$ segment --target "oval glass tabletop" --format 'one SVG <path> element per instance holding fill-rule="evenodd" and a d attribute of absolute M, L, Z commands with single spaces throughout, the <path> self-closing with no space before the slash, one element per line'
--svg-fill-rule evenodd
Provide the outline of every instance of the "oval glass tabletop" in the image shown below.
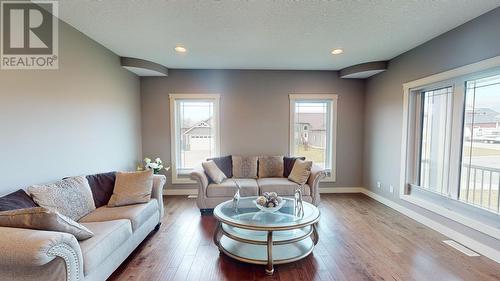
<path fill-rule="evenodd" d="M 214 210 L 214 214 L 221 222 L 229 224 L 233 226 L 249 229 L 275 230 L 286 229 L 293 229 L 302 227 L 316 223 L 319 219 L 320 213 L 317 207 L 307 202 L 303 202 L 304 217 L 299 217 L 295 216 L 294 199 L 284 198 L 285 204 L 281 209 L 273 213 L 269 213 L 259 210 L 253 201 L 258 197 L 244 197 L 239 200 L 236 208 L 231 200 L 219 204 Z"/>

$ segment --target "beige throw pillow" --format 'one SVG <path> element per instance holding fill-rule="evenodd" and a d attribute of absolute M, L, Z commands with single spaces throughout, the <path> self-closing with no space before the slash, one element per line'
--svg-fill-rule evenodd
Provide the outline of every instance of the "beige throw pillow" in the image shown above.
<path fill-rule="evenodd" d="M 150 202 L 153 183 L 153 174 L 152 170 L 145 170 L 147 171 L 131 172 L 117 172 L 113 194 L 108 203 L 108 207 L 113 207 Z"/>
<path fill-rule="evenodd" d="M 305 161 L 298 159 L 295 162 L 291 172 L 288 178 L 290 180 L 300 185 L 304 185 L 307 181 L 311 173 L 312 163 L 312 161 Z"/>
<path fill-rule="evenodd" d="M 283 177 L 283 173 L 284 165 L 283 156 L 262 156 L 258 158 L 258 174 L 259 178 L 279 177 Z"/>
<path fill-rule="evenodd" d="M 77 222 L 81 218 L 94 210 L 95 210 L 95 205 L 89 184 L 85 176 L 79 176 L 64 179 L 51 184 L 41 185 L 34 185 L 27 188 L 28 192 L 39 206 L 55 211 Z"/>
<path fill-rule="evenodd" d="M 257 164 L 258 158 L 255 156 L 232 156 L 233 168 L 233 177 L 236 178 L 257 178 Z"/>
<path fill-rule="evenodd" d="M 75 236 L 77 240 L 84 240 L 92 237 L 94 233 L 82 225 L 59 213 L 42 207 L 33 207 L 35 208 L 20 209 L 9 211 L 0 212 L 0 226 L 7 227 L 22 228 L 39 230 L 63 232 L 71 234 Z"/>
<path fill-rule="evenodd" d="M 227 178 L 226 176 L 219 168 L 213 160 L 210 160 L 206 162 L 201 163 L 204 170 L 212 180 L 214 182 L 218 184 L 222 183 L 223 180 Z"/>

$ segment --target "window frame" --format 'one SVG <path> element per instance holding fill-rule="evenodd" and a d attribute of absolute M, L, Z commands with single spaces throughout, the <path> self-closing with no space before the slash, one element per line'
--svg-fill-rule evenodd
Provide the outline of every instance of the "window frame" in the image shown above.
<path fill-rule="evenodd" d="M 336 182 L 336 167 L 337 145 L 337 125 L 338 103 L 338 94 L 289 94 L 289 117 L 290 121 L 289 126 L 289 146 L 288 150 L 289 156 L 294 156 L 295 152 L 294 149 L 295 107 L 295 101 L 324 101 L 326 100 L 331 102 L 330 111 L 330 118 L 329 122 L 331 127 L 329 137 L 328 135 L 330 141 L 327 144 L 328 149 L 332 152 L 326 156 L 329 158 L 331 165 L 330 169 L 327 169 L 327 176 L 321 181 L 326 182 Z"/>
<path fill-rule="evenodd" d="M 498 220 L 499 215 L 465 203 L 458 200 L 458 192 L 460 188 L 460 171 L 462 163 L 463 128 L 465 113 L 465 82 L 500 73 L 500 56 L 498 56 L 454 69 L 433 75 L 403 84 L 403 113 L 400 181 L 399 198 L 452 220 L 500 240 L 500 224 Z M 460 132 L 460 142 L 451 144 L 450 154 L 454 156 L 459 161 L 450 160 L 449 185 L 455 187 L 453 195 L 456 199 L 449 198 L 423 189 L 410 185 L 418 171 L 415 173 L 415 164 L 419 157 L 416 145 L 415 130 L 419 129 L 415 125 L 417 119 L 414 101 L 411 96 L 417 91 L 428 89 L 435 89 L 444 85 L 453 86 L 452 116 L 461 116 L 460 120 L 454 120 L 451 126 L 452 138 Z M 456 112 L 461 110 L 461 114 Z"/>
<path fill-rule="evenodd" d="M 214 157 L 220 156 L 220 105 L 220 94 L 192 94 L 184 93 L 180 94 L 176 93 L 169 94 L 170 112 L 170 122 L 171 150 L 172 184 L 193 184 L 197 182 L 185 177 L 179 177 L 180 174 L 177 171 L 178 152 L 180 147 L 180 142 L 176 135 L 178 131 L 178 125 L 177 118 L 178 116 L 176 102 L 180 100 L 210 101 L 214 103 L 213 113 L 215 144 L 215 152 Z"/>

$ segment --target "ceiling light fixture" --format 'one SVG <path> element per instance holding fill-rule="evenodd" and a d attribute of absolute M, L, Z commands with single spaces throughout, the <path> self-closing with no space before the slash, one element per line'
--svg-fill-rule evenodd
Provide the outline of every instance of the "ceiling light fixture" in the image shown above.
<path fill-rule="evenodd" d="M 183 53 L 187 52 L 187 49 L 185 47 L 181 46 L 176 46 L 174 49 L 175 51 L 179 53 Z"/>
<path fill-rule="evenodd" d="M 342 54 L 344 52 L 343 49 L 337 48 L 338 49 L 333 49 L 331 52 L 331 54 L 336 55 Z"/>

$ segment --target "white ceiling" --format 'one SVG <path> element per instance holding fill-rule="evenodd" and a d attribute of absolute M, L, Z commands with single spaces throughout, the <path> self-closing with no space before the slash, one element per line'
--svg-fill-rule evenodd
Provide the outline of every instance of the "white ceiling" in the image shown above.
<path fill-rule="evenodd" d="M 299 69 L 336 70 L 356 64 L 370 61 L 390 59 L 480 15 L 500 5 L 500 0 L 434 0 L 310 1 L 263 0 L 259 1 L 207 0 L 203 1 L 183 0 L 179 1 L 157 0 L 59 0 L 59 17 L 119 55 L 150 60 L 170 68 L 268 69 Z M 178 43 L 189 49 L 186 54 L 178 54 L 173 49 Z M 344 54 L 335 56 L 330 54 L 331 48 L 344 48 Z"/>

